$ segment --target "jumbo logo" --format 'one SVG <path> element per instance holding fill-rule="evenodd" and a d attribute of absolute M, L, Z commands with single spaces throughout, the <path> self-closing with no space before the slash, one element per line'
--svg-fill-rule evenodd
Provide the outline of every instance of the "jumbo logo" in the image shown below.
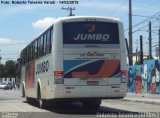
<path fill-rule="evenodd" d="M 94 24 L 88 24 L 83 26 L 86 28 L 87 28 L 87 32 L 84 34 L 81 33 L 80 35 L 80 33 L 75 36 L 74 38 L 75 42 L 77 40 L 84 40 L 82 41 L 88 40 L 92 40 L 90 41 L 94 40 L 101 41 L 106 42 L 104 41 L 109 41 L 110 36 L 108 35 L 110 34 L 106 34 L 96 33 L 96 25 Z"/>
<path fill-rule="evenodd" d="M 87 24 L 89 25 L 84 26 L 88 28 L 88 32 L 91 33 L 96 32 L 96 25 L 94 24 Z"/>
<path fill-rule="evenodd" d="M 49 61 L 47 61 L 49 60 L 45 61 L 41 63 L 37 64 L 36 74 L 38 74 L 48 72 L 49 68 Z"/>

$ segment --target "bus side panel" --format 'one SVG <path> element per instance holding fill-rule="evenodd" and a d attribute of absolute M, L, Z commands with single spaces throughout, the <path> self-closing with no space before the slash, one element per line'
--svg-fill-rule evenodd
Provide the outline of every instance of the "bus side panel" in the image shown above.
<path fill-rule="evenodd" d="M 27 64 L 26 67 L 26 87 L 27 89 L 32 88 L 34 88 L 34 61 L 33 63 Z"/>
<path fill-rule="evenodd" d="M 124 31 L 122 22 L 120 22 L 119 25 L 119 36 L 120 34 L 119 38 L 120 36 L 120 41 L 121 55 L 121 70 L 126 70 L 127 72 L 127 53 L 126 55 L 127 52 L 126 47 L 125 43 L 126 44 L 125 42 Z M 121 83 L 121 88 L 125 91 L 123 92 L 127 93 L 127 79 L 128 75 L 126 75 L 126 82 Z"/>
<path fill-rule="evenodd" d="M 31 97 L 35 96 L 34 90 L 35 86 L 34 75 L 34 70 L 35 66 L 34 62 L 30 62 L 32 63 L 26 64 L 26 70 L 25 74 L 26 72 L 25 81 L 26 87 L 25 85 L 26 91 L 26 95 L 27 97 Z"/>
<path fill-rule="evenodd" d="M 53 66 L 53 62 L 52 51 L 51 54 L 46 55 L 48 56 L 43 57 L 40 59 L 35 61 L 35 87 L 34 91 L 36 95 L 37 94 L 37 90 L 38 86 L 37 87 L 38 83 L 40 85 L 41 97 L 43 99 L 49 99 L 53 98 L 54 90 L 54 79 Z"/>

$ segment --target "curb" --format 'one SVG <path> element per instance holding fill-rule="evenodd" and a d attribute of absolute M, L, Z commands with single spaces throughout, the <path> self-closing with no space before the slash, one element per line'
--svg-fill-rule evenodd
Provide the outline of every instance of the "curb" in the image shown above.
<path fill-rule="evenodd" d="M 124 98 L 124 99 L 121 100 L 123 101 L 127 101 L 134 102 L 145 103 L 149 104 L 160 105 L 160 102 L 152 101 L 140 100 L 136 100 Z"/>

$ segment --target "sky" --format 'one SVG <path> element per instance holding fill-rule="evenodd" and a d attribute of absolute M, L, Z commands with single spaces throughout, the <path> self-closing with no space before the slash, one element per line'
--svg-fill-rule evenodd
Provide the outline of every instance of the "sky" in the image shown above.
<path fill-rule="evenodd" d="M 121 19 L 124 24 L 125 36 L 127 39 L 128 37 L 128 0 L 72 0 L 73 1 L 78 1 L 78 4 L 62 4 L 59 2 L 68 1 L 72 1 L 70 0 L 45 0 L 46 1 L 55 1 L 55 4 L 29 4 L 28 1 L 34 2 L 39 1 L 39 2 L 44 0 L 9 0 L 7 1 L 11 2 L 8 4 L 3 1 L 5 0 L 0 0 L 0 55 L 2 58 L 1 63 L 5 63 L 6 60 L 18 60 L 21 50 L 49 26 L 53 23 L 55 19 L 69 15 L 69 11 L 60 9 L 63 7 L 75 7 L 76 10 L 73 11 L 76 16 L 104 16 L 115 17 Z M 133 36 L 134 50 L 139 47 L 139 35 L 143 35 L 144 39 L 143 45 L 147 47 L 144 47 L 144 53 L 148 54 L 148 31 L 147 33 L 148 27 L 148 20 L 144 21 L 149 17 L 144 16 L 152 16 L 160 12 L 160 0 L 132 0 L 133 25 L 133 29 L 134 33 Z M 151 20 L 153 21 L 153 28 L 155 31 L 153 39 L 153 46 L 157 44 L 158 40 L 157 29 L 159 28 L 160 20 L 153 17 Z M 17 1 L 22 2 L 28 2 L 25 4 L 12 4 L 12 1 L 15 2 Z"/>

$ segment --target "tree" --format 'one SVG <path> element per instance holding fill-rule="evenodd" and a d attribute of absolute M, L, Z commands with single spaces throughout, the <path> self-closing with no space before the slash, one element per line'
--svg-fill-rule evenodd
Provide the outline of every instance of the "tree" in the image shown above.
<path fill-rule="evenodd" d="M 2 64 L 0 64 L 0 78 L 3 78 L 4 76 L 4 65 Z"/>
<path fill-rule="evenodd" d="M 15 62 L 13 60 L 10 60 L 6 61 L 4 71 L 4 75 L 7 77 L 11 77 L 9 78 L 13 77 L 16 77 L 16 75 Z"/>

